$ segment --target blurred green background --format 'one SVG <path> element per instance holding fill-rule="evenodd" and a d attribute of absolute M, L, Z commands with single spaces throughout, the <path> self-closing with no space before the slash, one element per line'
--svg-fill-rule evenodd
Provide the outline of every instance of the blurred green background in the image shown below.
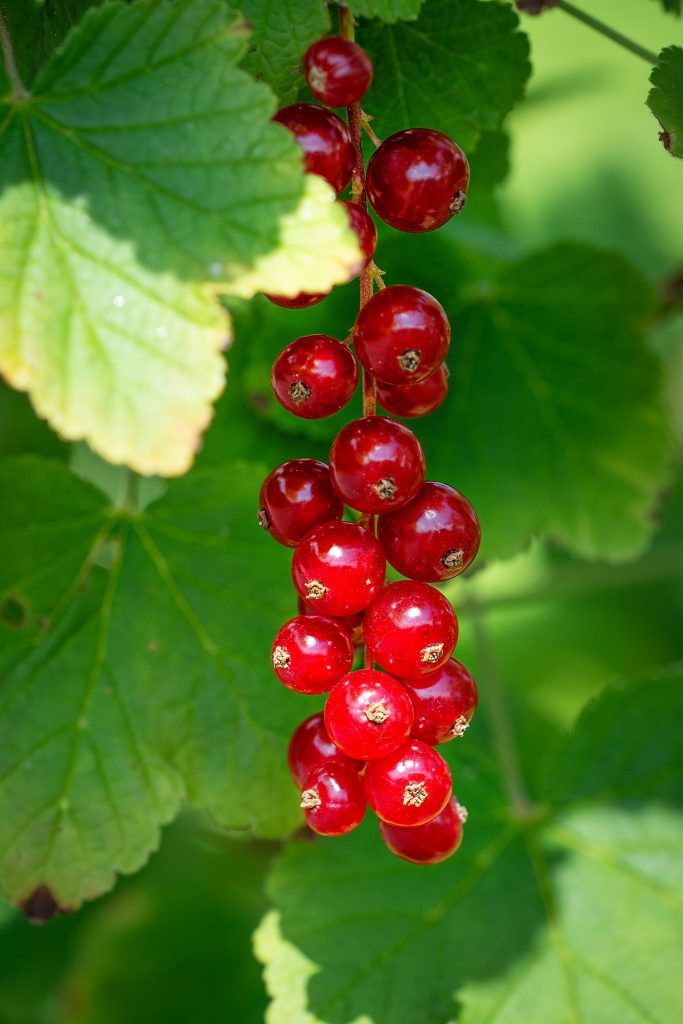
<path fill-rule="evenodd" d="M 165 831 L 163 847 L 138 876 L 120 881 L 113 893 L 76 915 L 36 929 L 17 913 L 0 905 L 0 1024 L 108 1024 L 115 1021 L 208 1024 L 232 1019 L 247 1024 L 262 1020 L 266 1004 L 259 969 L 251 956 L 251 934 L 264 910 L 263 876 L 275 849 L 216 834 L 208 822 L 188 815 Z M 534 71 L 527 99 L 507 122 L 512 140 L 510 176 L 497 193 L 497 208 L 481 201 L 459 227 L 461 239 L 484 257 L 519 251 L 559 239 L 578 239 L 626 253 L 658 285 L 682 269 L 683 210 L 680 165 L 657 144 L 657 125 L 644 104 L 649 66 L 559 11 L 523 21 L 531 40 Z M 584 702 L 614 677 L 634 675 L 683 658 L 683 487 L 680 470 L 663 505 L 662 524 L 652 549 L 640 561 L 621 567 L 581 564 L 542 542 L 511 561 L 487 566 L 471 584 L 484 613 L 493 654 L 509 696 L 524 766 L 530 778 L 543 770 L 543 752 L 554 732 L 566 729 Z M 653 50 L 683 39 L 680 20 L 664 15 L 652 0 L 583 0 L 591 12 Z M 653 334 L 669 370 L 669 412 L 679 447 L 683 434 L 683 318 L 679 315 Z M 465 614 L 460 658 L 478 671 L 478 659 Z M 13 440 L 19 449 L 33 446 L 31 433 Z"/>

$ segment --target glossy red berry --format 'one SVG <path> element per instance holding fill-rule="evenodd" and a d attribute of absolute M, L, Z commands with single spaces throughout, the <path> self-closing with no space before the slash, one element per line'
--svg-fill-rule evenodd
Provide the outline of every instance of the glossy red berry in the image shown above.
<path fill-rule="evenodd" d="M 274 393 L 283 407 L 293 414 L 306 419 L 322 418 L 336 413 L 349 401 L 358 383 L 358 365 L 349 348 L 336 339 L 324 334 L 314 334 L 301 337 L 289 344 L 276 359 L 272 369 L 271 380 Z"/>
<path fill-rule="evenodd" d="M 385 670 L 400 678 L 412 679 L 432 673 L 448 661 L 457 642 L 458 632 L 457 619 L 449 602 L 439 591 L 423 583 L 410 581 L 399 581 L 389 585 L 375 598 L 366 611 L 364 625 L 365 643 L 374 660 Z"/>
<path fill-rule="evenodd" d="M 345 765 L 358 773 L 364 768 L 364 762 L 350 758 L 337 748 L 330 738 L 324 724 L 323 714 L 320 712 L 304 720 L 293 733 L 289 744 L 287 757 L 290 772 L 295 782 L 302 788 L 313 769 L 326 762 L 333 762 Z"/>
<path fill-rule="evenodd" d="M 381 835 L 389 850 L 401 858 L 416 864 L 435 864 L 445 860 L 457 851 L 462 839 L 463 825 L 467 818 L 467 810 L 457 802 L 456 797 L 451 797 L 445 807 L 437 816 L 427 823 L 412 827 L 401 827 L 380 821 L 379 826 Z"/>
<path fill-rule="evenodd" d="M 314 96 L 322 102 L 331 107 L 342 107 L 349 106 L 358 101 L 364 96 L 372 81 L 373 69 L 371 61 L 366 52 L 355 42 L 336 36 L 320 38 L 310 46 L 305 55 L 304 64 L 306 81 Z"/>
<path fill-rule="evenodd" d="M 360 669 L 341 678 L 333 688 L 326 701 L 324 715 L 325 725 L 332 740 L 348 756 L 361 760 L 367 760 L 382 757 L 403 743 L 410 733 L 413 720 L 412 704 L 404 687 L 393 677 L 371 669 Z"/>
<path fill-rule="evenodd" d="M 291 620 L 281 627 L 274 640 L 271 655 L 273 668 L 279 680 L 290 689 L 303 694 L 319 694 L 328 692 L 337 681 L 352 668 L 353 660 L 353 647 L 348 633 L 337 621 L 327 616 L 315 614 L 299 616 Z"/>
<path fill-rule="evenodd" d="M 424 232 L 434 230 L 445 223 L 464 206 L 469 182 L 469 165 L 461 148 L 447 136 L 435 129 L 415 128 L 400 131 L 389 137 L 381 144 L 370 159 L 367 170 L 367 186 L 370 203 L 379 217 L 394 228 L 409 232 Z"/>
<path fill-rule="evenodd" d="M 379 405 L 391 414 L 405 418 L 413 418 L 425 416 L 440 407 L 447 395 L 449 371 L 444 364 L 423 380 L 405 385 L 394 385 L 378 384 L 377 397 Z"/>
<path fill-rule="evenodd" d="M 318 303 L 328 296 L 329 292 L 321 293 L 309 293 L 301 292 L 296 295 L 291 297 L 274 294 L 264 293 L 266 298 L 272 303 L 283 308 L 290 309 L 298 309 L 307 308 Z"/>
<path fill-rule="evenodd" d="M 359 272 L 363 270 L 373 258 L 377 243 L 377 230 L 373 220 L 362 206 L 346 200 L 339 200 L 347 210 L 352 230 L 356 233 L 363 256 L 363 261 L 359 268 Z"/>
<path fill-rule="evenodd" d="M 464 734 L 476 710 L 478 702 L 478 693 L 475 681 L 466 667 L 460 662 L 452 658 L 438 670 L 418 679 L 405 679 L 404 684 L 412 702 L 415 716 L 411 736 L 433 745 L 440 745 Z"/>
<path fill-rule="evenodd" d="M 338 836 L 350 832 L 360 824 L 366 812 L 366 804 L 362 781 L 356 770 L 347 765 L 336 762 L 325 762 L 313 769 L 303 784 L 300 804 L 309 827 L 318 834 L 329 836 Z"/>
<path fill-rule="evenodd" d="M 342 519 L 344 507 L 331 482 L 327 464 L 311 459 L 294 459 L 284 463 L 272 471 L 265 480 L 260 490 L 258 519 L 259 525 L 270 533 L 273 538 L 283 545 L 293 547 L 313 528 L 329 521 Z"/>
<path fill-rule="evenodd" d="M 275 115 L 274 120 L 282 124 L 292 132 L 303 151 L 306 171 L 324 177 L 337 195 L 350 181 L 355 161 L 355 154 L 351 134 L 347 125 L 333 111 L 311 104 L 300 103 L 285 107 Z"/>
<path fill-rule="evenodd" d="M 416 496 L 399 510 L 381 516 L 378 521 L 378 534 L 388 560 L 398 572 L 413 579 L 429 582 L 445 581 L 461 573 L 471 564 L 478 551 L 481 534 L 476 513 L 466 498 L 455 489 L 443 483 L 426 482 Z"/>
<path fill-rule="evenodd" d="M 397 749 L 385 756 L 368 762 L 364 776 L 365 794 L 370 806 L 380 819 L 394 825 L 403 826 L 414 826 L 423 824 L 432 819 L 442 811 L 451 795 L 452 781 L 449 767 L 441 755 L 431 747 L 419 740 L 410 739 Z"/>
<path fill-rule="evenodd" d="M 351 422 L 342 429 L 333 443 L 330 455 L 330 476 L 335 487 L 346 504 L 361 512 L 377 513 L 399 508 L 413 497 L 421 488 L 425 473 L 425 456 L 418 439 L 409 428 L 387 417 L 369 416 Z"/>
<path fill-rule="evenodd" d="M 297 592 L 309 605 L 318 611 L 334 616 L 345 616 L 363 610 L 380 591 L 385 581 L 386 562 L 379 543 L 372 533 L 356 524 L 344 522 L 331 522 L 312 530 L 297 544 L 292 563 L 292 577 Z"/>
<path fill-rule="evenodd" d="M 450 343 L 450 326 L 444 310 L 435 298 L 421 289 L 404 285 L 394 285 L 377 292 L 360 311 L 354 330 L 354 346 L 359 360 L 372 376 L 384 384 L 403 385 L 423 380 L 438 369 L 445 357 Z"/>
<path fill-rule="evenodd" d="M 362 646 L 364 642 L 363 635 L 363 630 L 364 612 L 362 611 L 346 616 L 330 616 L 346 630 L 350 637 L 353 646 L 356 647 Z M 305 602 L 299 595 L 297 601 L 298 611 L 300 615 L 317 614 L 316 610 Z"/>

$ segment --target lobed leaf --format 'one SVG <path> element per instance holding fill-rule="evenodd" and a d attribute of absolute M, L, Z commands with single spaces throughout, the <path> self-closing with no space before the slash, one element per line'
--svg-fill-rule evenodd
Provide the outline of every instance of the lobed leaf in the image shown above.
<path fill-rule="evenodd" d="M 253 30 L 249 52 L 243 65 L 257 77 L 268 83 L 278 97 L 281 105 L 295 102 L 299 88 L 303 85 L 302 58 L 305 52 L 312 43 L 330 31 L 330 20 L 323 0 L 282 0 L 276 4 L 268 0 L 244 0 L 241 7 Z"/>
<path fill-rule="evenodd" d="M 650 76 L 652 87 L 646 103 L 659 122 L 662 128 L 661 139 L 666 149 L 677 157 L 683 157 L 683 47 L 672 46 L 662 49 L 657 63 Z"/>
<path fill-rule="evenodd" d="M 394 23 L 398 21 L 413 20 L 417 18 L 424 0 L 350 0 L 346 4 L 355 16 L 378 19 L 386 23 Z"/>

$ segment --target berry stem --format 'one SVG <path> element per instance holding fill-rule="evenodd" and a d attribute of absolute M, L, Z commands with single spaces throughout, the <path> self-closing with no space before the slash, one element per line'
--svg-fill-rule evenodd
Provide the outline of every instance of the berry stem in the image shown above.
<path fill-rule="evenodd" d="M 656 54 L 630 39 L 591 15 L 577 8 L 564 0 L 559 0 L 557 7 L 565 12 L 621 46 L 625 49 L 647 61 L 651 65 L 657 64 L 658 58 Z"/>
<path fill-rule="evenodd" d="M 26 101 L 30 95 L 23 83 L 18 68 L 8 22 L 3 9 L 0 5 L 0 44 L 8 77 L 12 86 L 12 94 L 14 99 L 20 102 Z"/>

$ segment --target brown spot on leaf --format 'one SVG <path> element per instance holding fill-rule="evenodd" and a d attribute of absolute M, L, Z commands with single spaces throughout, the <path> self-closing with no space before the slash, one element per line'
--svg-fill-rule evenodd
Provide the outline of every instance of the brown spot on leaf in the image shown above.
<path fill-rule="evenodd" d="M 20 908 L 31 923 L 41 925 L 52 919 L 55 915 L 71 913 L 72 909 L 59 904 L 47 885 L 39 885 L 29 897 L 20 904 Z"/>

